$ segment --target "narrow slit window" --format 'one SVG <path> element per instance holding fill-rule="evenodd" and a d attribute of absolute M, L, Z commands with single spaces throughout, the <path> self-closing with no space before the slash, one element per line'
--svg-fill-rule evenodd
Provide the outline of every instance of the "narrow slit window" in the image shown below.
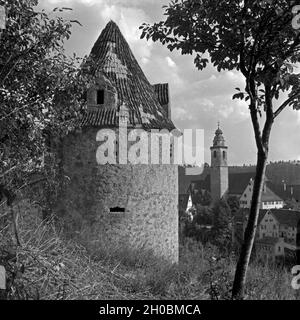
<path fill-rule="evenodd" d="M 110 213 L 125 213 L 125 208 L 117 207 L 113 207 L 115 208 L 110 208 Z"/>
<path fill-rule="evenodd" d="M 104 103 L 104 90 L 97 90 L 97 104 L 99 105 L 103 105 Z"/>

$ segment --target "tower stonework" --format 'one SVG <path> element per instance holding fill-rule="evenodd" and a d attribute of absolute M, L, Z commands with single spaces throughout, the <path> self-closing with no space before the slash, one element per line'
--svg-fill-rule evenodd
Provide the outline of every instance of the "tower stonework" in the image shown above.
<path fill-rule="evenodd" d="M 72 228 L 81 230 L 85 227 L 89 242 L 96 247 L 105 244 L 110 245 L 113 251 L 118 248 L 143 250 L 148 251 L 173 263 L 177 263 L 179 258 L 178 229 L 178 166 L 170 164 L 133 164 L 120 162 L 120 154 L 124 152 L 123 146 L 118 140 L 119 132 L 125 125 L 129 133 L 134 129 L 142 130 L 150 135 L 151 130 L 166 130 L 171 131 L 175 128 L 164 107 L 167 101 L 161 102 L 153 87 L 149 82 L 135 59 L 127 43 L 116 24 L 112 20 L 102 32 L 92 50 L 91 55 L 96 65 L 94 72 L 95 80 L 93 85 L 87 90 L 87 110 L 80 122 L 78 130 L 72 133 L 65 139 L 63 151 L 63 164 L 64 176 L 68 177 L 68 182 L 62 195 L 63 201 L 62 215 L 66 218 Z M 111 130 L 116 133 L 115 148 L 116 163 L 100 164 L 97 160 L 97 153 L 103 141 L 98 140 L 99 132 L 103 129 Z"/>
<path fill-rule="evenodd" d="M 218 127 L 215 133 L 213 144 L 211 148 L 211 172 L 210 176 L 211 182 L 211 194 L 213 203 L 214 203 L 225 197 L 228 191 L 229 184 L 228 165 L 228 148 L 225 144 L 225 139 L 224 139 L 222 130 Z"/>

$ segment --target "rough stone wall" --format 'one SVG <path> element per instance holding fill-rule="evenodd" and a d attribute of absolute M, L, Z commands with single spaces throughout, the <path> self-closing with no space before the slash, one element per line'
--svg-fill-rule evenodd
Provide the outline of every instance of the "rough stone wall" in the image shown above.
<path fill-rule="evenodd" d="M 88 129 L 83 132 L 69 135 L 65 141 L 64 146 L 63 164 L 64 172 L 69 181 L 62 196 L 63 212 L 65 216 L 69 216 L 75 224 L 80 225 L 82 221 L 89 222 L 92 228 L 99 233 L 99 239 L 105 238 L 105 241 L 112 241 L 135 248 L 143 248 L 147 250 L 152 250 L 155 255 L 165 258 L 172 262 L 178 262 L 178 167 L 173 165 L 98 165 L 96 161 L 96 152 L 99 145 L 96 141 L 97 129 Z M 118 207 L 125 208 L 125 212 L 111 213 L 109 209 Z"/>

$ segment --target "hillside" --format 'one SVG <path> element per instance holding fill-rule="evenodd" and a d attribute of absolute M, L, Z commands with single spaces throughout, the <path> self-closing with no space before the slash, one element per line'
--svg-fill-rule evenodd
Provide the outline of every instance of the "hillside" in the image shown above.
<path fill-rule="evenodd" d="M 16 248 L 13 232 L 5 214 L 0 216 L 0 265 L 4 265 L 7 271 L 7 289 L 0 298 L 9 300 L 32 299 L 50 300 L 99 299 L 103 300 L 110 299 L 193 299 L 198 300 L 229 299 L 236 261 L 235 257 L 221 255 L 216 247 L 209 245 L 204 246 L 199 242 L 186 238 L 180 248 L 180 263 L 177 267 L 169 265 L 165 262 L 155 258 L 148 252 L 127 250 L 122 252 L 115 250 L 111 250 L 113 244 L 97 243 L 92 247 L 85 246 L 88 235 L 81 234 L 71 239 L 66 239 L 57 221 L 51 220 L 43 223 L 40 218 L 39 210 L 23 204 L 17 205 L 16 212 L 18 216 L 18 233 L 21 245 Z M 262 265 L 252 263 L 250 267 L 247 290 L 247 299 L 270 299 L 279 300 L 294 299 L 294 293 L 290 285 L 292 277 L 289 272 L 281 269 L 273 269 L 266 264 Z"/>

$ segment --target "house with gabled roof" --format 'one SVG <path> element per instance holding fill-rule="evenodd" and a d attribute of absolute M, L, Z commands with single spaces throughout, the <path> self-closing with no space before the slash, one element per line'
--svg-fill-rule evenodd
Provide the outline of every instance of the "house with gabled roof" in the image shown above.
<path fill-rule="evenodd" d="M 284 259 L 286 250 L 285 251 L 285 246 L 284 239 L 282 238 L 267 237 L 260 239 L 255 242 L 256 255 L 257 259 L 262 261 L 265 262 L 275 262 L 276 258 L 280 258 Z"/>
<path fill-rule="evenodd" d="M 272 244 L 269 240 L 269 246 L 274 245 L 272 250 L 274 257 L 286 257 L 287 253 L 294 252 L 294 257 L 300 248 L 299 239 L 300 241 L 300 212 L 298 211 L 278 209 L 272 209 L 268 210 L 261 210 L 262 217 L 259 222 L 258 227 L 258 231 L 256 245 L 258 251 L 260 256 L 266 247 L 266 243 L 269 239 L 273 239 Z"/>
<path fill-rule="evenodd" d="M 296 244 L 297 236 L 297 228 L 300 221 L 300 212 L 298 211 L 279 209 L 271 209 L 269 210 L 262 210 L 264 216 L 260 222 L 259 227 L 259 238 L 261 239 L 267 237 L 284 238 L 286 242 Z"/>
<path fill-rule="evenodd" d="M 284 206 L 284 201 L 267 186 L 266 181 L 264 184 L 262 193 L 261 198 L 260 209 L 282 209 Z M 240 197 L 240 207 L 243 208 L 249 208 L 251 207 L 252 197 L 254 185 L 254 180 L 255 176 L 252 176 L 248 182 L 244 191 Z"/>
<path fill-rule="evenodd" d="M 120 139 L 119 133 L 125 131 L 126 139 L 136 128 L 149 137 L 151 130 L 176 129 L 171 119 L 168 84 L 151 85 L 146 77 L 117 25 L 111 20 L 100 35 L 93 47 L 90 56 L 93 63 L 91 71 L 95 81 L 87 90 L 87 110 L 78 121 L 78 128 L 65 139 L 63 147 L 63 175 L 69 179 L 62 192 L 61 213 L 71 231 L 86 232 L 91 243 L 111 246 L 111 250 L 143 249 L 172 262 L 178 262 L 179 251 L 178 246 L 178 166 L 171 164 L 152 164 L 125 162 L 120 162 L 121 152 L 129 153 L 129 148 L 136 143 L 132 139 L 126 147 Z M 105 145 L 105 154 L 111 155 L 115 162 L 98 163 L 98 154 Z M 139 135 L 135 139 L 140 148 L 134 152 L 137 157 L 142 148 L 148 152 L 150 148 Z M 112 140 L 110 134 L 115 137 Z"/>
<path fill-rule="evenodd" d="M 281 209 L 273 209 L 263 210 L 261 209 L 259 213 L 256 236 L 255 239 L 255 246 L 257 257 L 263 259 L 265 262 L 268 258 L 270 261 L 274 261 L 279 257 L 288 260 L 296 259 L 296 256 L 300 249 L 300 212 L 291 210 Z M 235 232 L 238 246 L 242 244 L 246 227 L 247 226 L 250 209 L 240 209 L 235 215 Z"/>

